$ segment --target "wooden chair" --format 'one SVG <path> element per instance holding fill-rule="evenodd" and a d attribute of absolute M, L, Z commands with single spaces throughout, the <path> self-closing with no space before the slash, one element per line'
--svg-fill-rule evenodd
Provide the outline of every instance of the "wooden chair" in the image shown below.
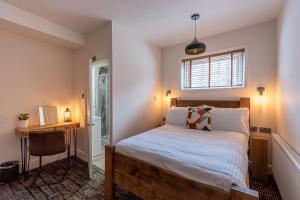
<path fill-rule="evenodd" d="M 54 155 L 66 152 L 69 148 L 69 144 L 66 144 L 65 139 L 65 132 L 62 130 L 56 130 L 52 131 L 38 131 L 30 132 L 28 133 L 29 141 L 29 157 L 28 168 L 29 170 L 30 162 L 30 157 L 33 156 L 38 156 L 39 158 L 39 173 L 34 179 L 31 185 L 35 184 L 37 178 L 40 177 L 42 170 L 42 157 Z M 49 185 L 56 184 L 62 182 L 68 170 L 70 161 L 70 155 L 68 152 L 68 167 L 65 172 L 61 180 L 58 181 L 54 183 L 46 184 Z"/>

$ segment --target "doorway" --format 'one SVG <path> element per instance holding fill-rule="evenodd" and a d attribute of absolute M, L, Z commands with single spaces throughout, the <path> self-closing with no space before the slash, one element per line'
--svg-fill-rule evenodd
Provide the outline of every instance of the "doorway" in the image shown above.
<path fill-rule="evenodd" d="M 90 69 L 90 112 L 91 124 L 90 131 L 91 141 L 90 139 L 91 149 L 90 147 L 91 168 L 95 167 L 102 170 L 105 170 L 104 155 L 104 149 L 105 145 L 110 143 L 110 73 L 109 64 L 108 60 L 101 60 L 99 61 L 91 62 Z"/>

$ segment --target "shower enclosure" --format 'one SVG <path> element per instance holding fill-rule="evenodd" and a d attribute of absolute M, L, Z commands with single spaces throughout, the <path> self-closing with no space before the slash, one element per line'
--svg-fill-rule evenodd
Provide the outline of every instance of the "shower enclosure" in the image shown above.
<path fill-rule="evenodd" d="M 109 71 L 108 66 L 101 66 L 97 68 L 96 69 L 95 75 L 96 85 L 96 89 L 95 94 L 96 92 L 95 99 L 95 116 L 100 116 L 101 118 L 101 138 L 102 144 L 106 144 L 109 143 Z"/>
<path fill-rule="evenodd" d="M 104 145 L 109 144 L 110 140 L 110 85 L 109 62 L 105 61 L 97 61 L 92 63 L 92 119 L 94 125 L 92 129 L 92 152 L 93 164 L 100 168 L 104 168 L 104 160 L 103 162 L 104 154 Z"/>

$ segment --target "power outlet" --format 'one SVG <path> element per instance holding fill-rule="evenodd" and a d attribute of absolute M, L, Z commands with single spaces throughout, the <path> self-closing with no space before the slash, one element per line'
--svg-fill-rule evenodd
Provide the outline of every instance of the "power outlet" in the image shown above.
<path fill-rule="evenodd" d="M 271 128 L 261 127 L 259 127 L 259 131 L 260 133 L 264 133 L 271 134 Z"/>
<path fill-rule="evenodd" d="M 250 126 L 250 132 L 257 132 L 258 131 L 258 127 L 256 126 Z"/>

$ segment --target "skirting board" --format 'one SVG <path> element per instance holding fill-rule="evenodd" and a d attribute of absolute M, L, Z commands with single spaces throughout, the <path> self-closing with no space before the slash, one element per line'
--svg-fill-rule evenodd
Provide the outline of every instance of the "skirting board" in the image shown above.
<path fill-rule="evenodd" d="M 51 156 L 46 156 L 42 158 L 42 165 L 45 165 L 55 161 L 67 158 L 67 153 L 62 153 L 64 154 L 59 154 Z M 30 165 L 30 170 L 34 169 L 39 167 L 39 158 L 37 157 L 31 156 Z M 88 157 L 86 153 L 83 151 L 79 149 L 77 149 L 77 157 L 87 162 L 88 161 Z M 71 149 L 71 156 L 75 156 L 74 149 Z M 19 171 L 21 172 L 21 165 Z"/>

